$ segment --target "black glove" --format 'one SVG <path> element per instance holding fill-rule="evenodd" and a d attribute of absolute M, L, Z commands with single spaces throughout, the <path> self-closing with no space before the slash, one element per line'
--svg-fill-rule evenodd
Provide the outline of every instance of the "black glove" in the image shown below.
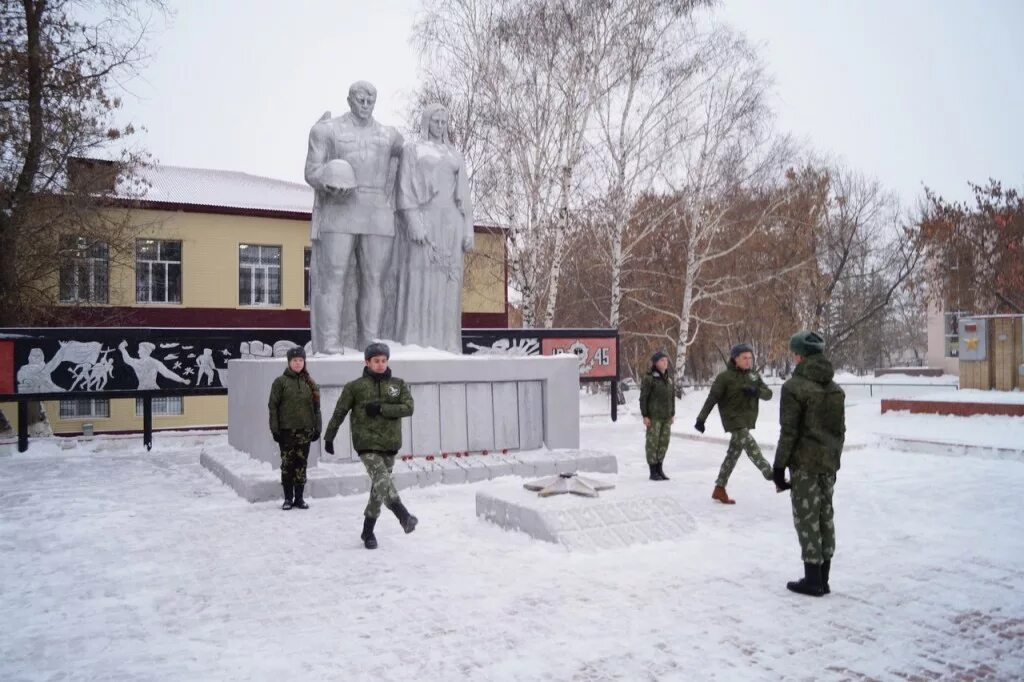
<path fill-rule="evenodd" d="M 791 484 L 785 479 L 785 468 L 783 467 L 773 469 L 773 480 L 776 486 L 778 492 L 782 492 L 791 488 Z"/>
<path fill-rule="evenodd" d="M 749 397 L 757 396 L 759 393 L 759 389 L 755 386 L 745 386 L 742 390 L 743 394 Z"/>
<path fill-rule="evenodd" d="M 694 428 L 699 432 L 703 434 L 705 431 L 705 422 L 702 420 L 697 420 Z"/>
<path fill-rule="evenodd" d="M 279 443 L 281 442 L 280 438 L 280 434 L 276 432 L 272 432 L 272 437 L 275 442 Z"/>
<path fill-rule="evenodd" d="M 365 405 L 365 411 L 367 416 L 373 417 L 380 416 L 382 412 L 381 404 L 377 402 L 372 402 Z"/>
<path fill-rule="evenodd" d="M 324 450 L 329 454 L 335 454 L 332 440 L 325 440 L 324 445 Z"/>
<path fill-rule="evenodd" d="M 311 432 L 311 442 L 315 442 L 319 440 L 321 436 L 319 432 L 320 431 L 314 430 L 312 431 Z"/>

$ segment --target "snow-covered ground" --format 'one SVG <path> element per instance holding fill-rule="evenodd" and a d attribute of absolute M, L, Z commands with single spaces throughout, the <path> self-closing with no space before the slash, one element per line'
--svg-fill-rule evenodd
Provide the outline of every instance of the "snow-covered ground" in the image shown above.
<path fill-rule="evenodd" d="M 617 454 L 621 479 L 657 487 L 683 501 L 697 527 L 684 539 L 596 553 L 574 552 L 490 525 L 474 516 L 474 495 L 485 483 L 410 490 L 402 495 L 422 524 L 406 537 L 392 518 L 381 518 L 378 551 L 364 551 L 358 539 L 363 497 L 313 500 L 311 510 L 283 512 L 273 503 L 248 505 L 197 464 L 202 447 L 223 447 L 225 435 L 158 436 L 151 454 L 135 439 L 99 439 L 67 451 L 37 440 L 28 453 L 0 457 L 0 680 L 669 680 L 1024 679 L 1024 462 L 905 453 L 881 448 L 875 435 L 845 455 L 836 492 L 838 547 L 831 579 L 833 594 L 820 599 L 792 595 L 784 586 L 802 570 L 787 495 L 777 495 L 748 461 L 740 461 L 729 488 L 738 505 L 715 505 L 709 495 L 725 447 L 717 443 L 674 438 L 665 467 L 671 482 L 647 483 L 640 421 L 628 404 L 617 424 L 595 415 L 582 421 L 583 446 Z M 878 415 L 878 401 L 850 405 L 850 433 L 910 422 L 908 415 Z M 681 401 L 676 429 L 688 431 L 704 397 L 696 393 Z M 764 404 L 758 439 L 773 440 L 778 404 Z M 936 417 L 967 437 L 979 430 L 977 418 Z M 586 395 L 584 413 L 607 401 Z M 926 437 L 934 426 L 913 426 Z"/>
<path fill-rule="evenodd" d="M 1024 392 L 1019 390 L 1007 391 L 968 389 L 954 391 L 926 392 L 914 397 L 922 401 L 983 403 L 992 404 L 1024 404 Z"/>

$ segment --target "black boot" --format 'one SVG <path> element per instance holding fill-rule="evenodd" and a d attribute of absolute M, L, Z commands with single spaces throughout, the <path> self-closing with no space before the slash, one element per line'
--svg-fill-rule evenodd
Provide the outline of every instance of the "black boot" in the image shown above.
<path fill-rule="evenodd" d="M 829 580 L 829 576 L 831 564 L 831 559 L 824 561 L 821 566 L 822 585 L 823 589 L 823 594 L 830 594 Z"/>
<path fill-rule="evenodd" d="M 294 490 L 295 490 L 293 507 L 301 509 L 308 509 L 309 505 L 303 500 L 304 484 L 295 484 Z"/>
<path fill-rule="evenodd" d="M 656 481 L 661 480 L 658 475 L 657 470 L 657 464 L 649 464 L 649 468 L 650 472 L 649 480 Z"/>
<path fill-rule="evenodd" d="M 408 512 L 401 501 L 397 501 L 389 507 L 397 518 L 406 534 L 413 532 L 418 522 L 417 518 Z"/>
<path fill-rule="evenodd" d="M 284 501 L 281 508 L 283 510 L 290 510 L 293 506 L 293 487 L 291 483 L 282 483 L 284 494 Z"/>
<path fill-rule="evenodd" d="M 365 549 L 376 549 L 378 546 L 377 541 L 373 532 L 377 518 L 364 517 L 363 529 L 360 537 L 363 540 Z"/>
<path fill-rule="evenodd" d="M 790 582 L 787 583 L 787 589 L 794 592 L 810 596 L 820 597 L 824 594 L 822 582 L 822 566 L 818 564 L 804 563 L 805 577 L 798 581 Z"/>
<path fill-rule="evenodd" d="M 670 480 L 664 472 L 663 467 L 663 461 L 656 464 L 657 473 L 658 477 L 659 475 L 659 480 L 666 480 L 664 481 Z"/>

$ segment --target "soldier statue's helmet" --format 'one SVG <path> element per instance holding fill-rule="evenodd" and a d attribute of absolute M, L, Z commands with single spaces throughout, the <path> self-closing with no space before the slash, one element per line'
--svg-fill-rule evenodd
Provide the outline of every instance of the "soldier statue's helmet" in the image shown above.
<path fill-rule="evenodd" d="M 790 340 L 789 345 L 791 352 L 804 357 L 813 355 L 823 353 L 825 348 L 825 342 L 823 337 L 814 331 L 806 330 L 802 330 L 793 335 Z"/>
<path fill-rule="evenodd" d="M 356 187 L 356 180 L 354 171 L 351 165 L 346 161 L 342 159 L 333 159 L 322 166 L 317 172 L 317 179 L 321 185 L 335 188 L 346 189 L 350 189 Z"/>

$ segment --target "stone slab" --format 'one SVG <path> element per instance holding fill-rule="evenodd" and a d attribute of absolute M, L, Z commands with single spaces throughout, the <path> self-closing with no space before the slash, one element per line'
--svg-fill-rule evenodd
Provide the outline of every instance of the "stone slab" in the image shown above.
<path fill-rule="evenodd" d="M 398 490 L 444 484 L 478 483 L 517 475 L 517 471 L 527 471 L 530 477 L 539 468 L 554 475 L 559 469 L 588 472 L 617 472 L 617 460 L 613 454 L 573 450 L 541 451 L 520 454 L 528 463 L 517 462 L 514 455 L 474 455 L 427 460 L 424 456 L 405 460 L 397 457 L 393 471 L 393 480 Z M 266 463 L 231 448 L 200 452 L 200 464 L 250 503 L 281 499 L 280 473 Z M 341 495 L 365 495 L 369 490 L 369 479 L 361 462 L 323 463 L 319 467 L 307 469 L 307 497 L 320 498 Z"/>
<path fill-rule="evenodd" d="M 512 481 L 505 480 L 485 485 L 476 495 L 476 512 L 478 517 L 506 529 L 524 533 L 539 540 L 560 545 L 569 550 L 589 551 L 624 548 L 631 545 L 678 539 L 695 530 L 696 522 L 676 498 L 643 491 L 632 486 L 604 491 L 595 499 L 571 495 L 541 498 Z M 606 482 L 615 482 L 614 477 L 586 475 L 591 478 Z"/>

